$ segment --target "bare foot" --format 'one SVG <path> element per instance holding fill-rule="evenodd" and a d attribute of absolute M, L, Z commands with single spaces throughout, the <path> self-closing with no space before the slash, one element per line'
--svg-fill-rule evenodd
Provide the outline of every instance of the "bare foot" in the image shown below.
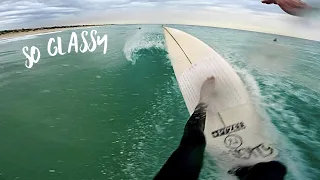
<path fill-rule="evenodd" d="M 200 94 L 200 103 L 204 103 L 207 104 L 209 103 L 210 95 L 211 97 L 214 93 L 215 83 L 215 78 L 216 77 L 212 76 L 210 77 L 203 83 Z"/>

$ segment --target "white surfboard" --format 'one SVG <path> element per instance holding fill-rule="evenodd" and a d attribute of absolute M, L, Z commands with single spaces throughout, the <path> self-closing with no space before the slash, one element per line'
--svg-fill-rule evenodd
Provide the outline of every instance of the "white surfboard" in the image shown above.
<path fill-rule="evenodd" d="M 237 166 L 250 165 L 260 162 L 265 162 L 273 160 L 278 156 L 278 152 L 269 139 L 262 134 L 262 129 L 261 118 L 256 110 L 242 81 L 230 64 L 214 50 L 200 40 L 186 33 L 176 29 L 164 27 L 164 31 L 167 50 L 182 94 L 190 115 L 192 114 L 199 101 L 200 90 L 203 83 L 209 76 L 214 76 L 216 80 L 215 85 L 215 93 L 210 102 L 207 112 L 205 131 L 207 146 L 206 150 L 216 161 L 219 166 L 227 171 Z"/>

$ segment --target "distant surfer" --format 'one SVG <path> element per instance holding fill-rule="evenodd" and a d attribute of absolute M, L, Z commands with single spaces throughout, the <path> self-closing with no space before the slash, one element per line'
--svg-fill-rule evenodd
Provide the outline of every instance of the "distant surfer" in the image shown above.
<path fill-rule="evenodd" d="M 276 39 L 275 37 L 274 42 L 277 42 L 277 38 Z"/>
<path fill-rule="evenodd" d="M 183 135 L 178 148 L 174 151 L 154 178 L 154 180 L 197 180 L 200 174 L 203 163 L 204 153 L 206 145 L 206 141 L 204 133 L 206 117 L 206 111 L 209 103 L 208 101 L 215 92 L 215 78 L 210 76 L 203 84 L 200 93 L 200 100 L 194 111 L 185 126 Z M 228 173 L 235 176 L 240 180 L 283 180 L 287 172 L 286 167 L 280 163 L 275 161 L 265 162 L 256 164 L 251 166 L 237 167 L 228 171 Z"/>

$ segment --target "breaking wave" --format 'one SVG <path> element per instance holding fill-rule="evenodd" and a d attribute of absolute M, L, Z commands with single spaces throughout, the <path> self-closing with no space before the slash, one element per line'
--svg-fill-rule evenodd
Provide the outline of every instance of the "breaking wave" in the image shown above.
<path fill-rule="evenodd" d="M 4 38 L 0 39 L 0 44 L 2 44 L 18 41 L 30 39 L 33 39 L 39 35 L 25 35 L 25 36 L 10 38 Z"/>
<path fill-rule="evenodd" d="M 132 64 L 135 64 L 139 58 L 140 58 L 147 52 L 142 52 L 144 51 L 148 51 L 148 53 L 154 53 L 152 54 L 161 53 L 165 53 L 165 45 L 163 33 L 158 29 L 150 28 L 146 28 L 142 30 L 137 30 L 135 34 L 127 39 L 125 45 L 123 49 L 123 52 L 127 60 L 132 62 Z"/>

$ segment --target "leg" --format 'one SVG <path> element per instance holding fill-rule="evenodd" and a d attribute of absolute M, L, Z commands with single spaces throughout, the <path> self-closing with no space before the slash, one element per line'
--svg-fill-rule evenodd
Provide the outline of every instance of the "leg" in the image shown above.
<path fill-rule="evenodd" d="M 206 111 L 208 105 L 204 103 L 200 102 L 196 107 L 194 112 L 186 124 L 184 129 L 184 133 L 180 143 L 180 147 L 182 145 L 189 144 L 187 145 L 196 144 L 194 145 L 205 143 L 205 142 L 204 135 L 203 132 L 205 127 Z M 202 137 L 204 138 L 201 137 L 201 140 L 204 140 L 204 142 L 200 141 L 199 140 L 199 136 L 204 136 Z"/>
<path fill-rule="evenodd" d="M 285 166 L 279 162 L 275 161 L 271 161 L 269 162 L 263 162 L 250 166 L 242 167 L 229 171 L 229 173 L 234 175 L 238 177 L 239 180 L 257 180 L 255 179 L 264 180 L 284 180 L 284 178 L 287 172 L 287 170 Z"/>
<path fill-rule="evenodd" d="M 184 129 L 184 133 L 179 146 L 173 153 L 166 162 L 154 179 L 156 180 L 169 179 L 187 179 L 194 180 L 198 179 L 202 167 L 204 151 L 205 150 L 206 142 L 205 137 L 203 132 L 205 127 L 206 111 L 208 105 L 206 102 L 208 97 L 211 92 L 207 90 L 213 87 L 214 78 L 209 78 L 204 84 L 202 88 L 200 96 L 201 96 L 200 101 L 191 117 L 189 119 Z"/>
<path fill-rule="evenodd" d="M 205 139 L 203 132 L 206 115 L 206 112 L 203 104 L 199 104 L 193 114 L 188 121 L 185 127 L 184 134 L 181 141 L 179 146 L 173 153 L 166 162 L 154 179 L 154 180 L 177 179 L 187 179 L 194 180 L 198 179 L 201 170 L 203 158 L 203 154 L 205 149 L 206 144 Z"/>

